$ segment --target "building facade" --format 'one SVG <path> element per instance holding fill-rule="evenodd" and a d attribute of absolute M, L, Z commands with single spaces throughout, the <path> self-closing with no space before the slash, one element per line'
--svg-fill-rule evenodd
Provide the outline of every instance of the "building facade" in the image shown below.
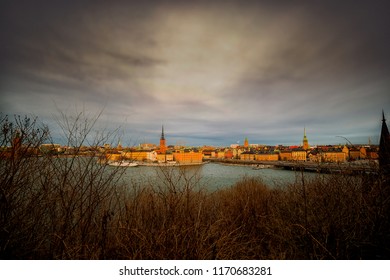
<path fill-rule="evenodd" d="M 202 163 L 203 157 L 203 153 L 196 151 L 177 151 L 173 153 L 173 160 L 180 164 L 197 164 Z"/>

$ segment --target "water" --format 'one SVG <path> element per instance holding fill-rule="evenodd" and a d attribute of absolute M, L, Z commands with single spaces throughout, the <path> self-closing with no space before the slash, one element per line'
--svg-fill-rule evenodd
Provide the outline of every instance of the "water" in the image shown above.
<path fill-rule="evenodd" d="M 295 182 L 301 178 L 301 174 L 296 172 L 286 170 L 270 168 L 262 169 L 253 169 L 253 166 L 243 165 L 226 165 L 214 163 L 209 163 L 201 166 L 173 167 L 155 167 L 141 166 L 133 168 L 126 168 L 126 169 L 123 175 L 123 181 L 131 183 L 136 183 L 142 185 L 153 184 L 158 181 L 162 182 L 167 177 L 174 178 L 174 180 L 185 177 L 193 182 L 197 182 L 202 186 L 211 191 L 232 186 L 237 182 L 241 180 L 245 177 L 249 177 L 262 180 L 269 188 L 282 187 Z M 316 174 L 310 173 L 305 173 L 305 176 L 310 177 L 316 176 Z"/>

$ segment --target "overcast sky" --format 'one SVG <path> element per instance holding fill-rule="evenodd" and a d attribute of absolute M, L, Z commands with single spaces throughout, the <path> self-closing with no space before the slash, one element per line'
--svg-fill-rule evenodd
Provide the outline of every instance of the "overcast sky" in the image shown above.
<path fill-rule="evenodd" d="M 4 114 L 34 114 L 42 121 L 52 124 L 52 120 L 61 111 L 70 114 L 76 109 L 94 113 L 103 110 L 101 121 L 114 128 L 120 126 L 123 135 L 122 143 L 126 145 L 147 142 L 158 143 L 163 124 L 168 144 L 183 143 L 187 145 L 226 145 L 243 142 L 246 136 L 250 143 L 300 145 L 305 126 L 310 145 L 345 143 L 344 136 L 354 143 L 378 142 L 382 109 L 388 118 L 390 109 L 390 21 L 388 1 L 172 1 L 26 1 L 1 1 L 0 16 L 0 111 Z"/>

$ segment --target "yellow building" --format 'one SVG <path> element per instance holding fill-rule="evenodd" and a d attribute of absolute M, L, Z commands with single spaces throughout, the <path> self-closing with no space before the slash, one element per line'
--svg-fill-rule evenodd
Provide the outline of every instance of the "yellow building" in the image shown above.
<path fill-rule="evenodd" d="M 255 160 L 255 154 L 251 152 L 244 152 L 240 154 L 240 160 L 250 161 Z"/>
<path fill-rule="evenodd" d="M 367 153 L 367 149 L 365 147 L 361 147 L 360 150 L 360 159 L 366 159 L 368 158 Z"/>
<path fill-rule="evenodd" d="M 216 157 L 220 159 L 223 159 L 225 156 L 225 151 L 223 150 L 218 150 L 216 153 Z"/>
<path fill-rule="evenodd" d="M 133 150 L 135 151 L 130 151 L 122 152 L 122 157 L 125 159 L 137 161 L 145 161 L 149 159 L 150 159 L 150 151 L 146 150 Z"/>
<path fill-rule="evenodd" d="M 236 158 L 234 159 L 240 158 L 240 156 L 243 151 L 242 149 L 236 148 L 234 149 L 233 150 L 233 158 Z"/>
<path fill-rule="evenodd" d="M 189 151 L 190 152 L 178 151 L 173 153 L 173 160 L 180 164 L 197 164 L 202 163 L 203 155 L 201 152 Z"/>
<path fill-rule="evenodd" d="M 307 152 L 305 150 L 301 150 L 297 149 L 298 150 L 294 150 L 290 153 L 292 153 L 292 156 L 291 160 L 296 161 L 306 161 L 307 156 Z"/>
<path fill-rule="evenodd" d="M 292 160 L 292 152 L 290 151 L 280 151 L 280 160 L 284 161 L 288 161 Z"/>
<path fill-rule="evenodd" d="M 324 151 L 321 156 L 322 163 L 323 162 L 333 162 L 338 163 L 345 162 L 347 159 L 347 155 L 341 150 L 332 150 L 330 151 Z"/>
<path fill-rule="evenodd" d="M 344 146 L 343 151 L 347 156 L 348 161 L 349 160 L 353 160 L 366 159 L 367 157 L 367 151 L 365 147 L 359 147 L 361 148 L 354 147 L 350 147 Z"/>
<path fill-rule="evenodd" d="M 107 155 L 106 153 L 106 159 L 110 161 L 118 161 L 122 160 L 122 158 L 121 154 L 108 153 Z"/>
<path fill-rule="evenodd" d="M 348 155 L 348 149 L 346 150 L 344 146 L 344 149 L 337 148 L 325 149 L 321 149 L 314 151 L 309 155 L 310 159 L 310 161 L 317 162 L 326 162 L 339 163 L 347 161 Z"/>
<path fill-rule="evenodd" d="M 261 154 L 256 154 L 255 156 L 255 160 L 260 161 L 278 161 L 279 159 L 279 155 L 276 153 L 259 153 Z"/>
<path fill-rule="evenodd" d="M 174 159 L 173 154 L 170 153 L 166 154 L 167 153 L 163 154 L 159 153 L 158 155 L 157 153 L 157 161 L 160 162 L 164 162 L 173 161 Z"/>

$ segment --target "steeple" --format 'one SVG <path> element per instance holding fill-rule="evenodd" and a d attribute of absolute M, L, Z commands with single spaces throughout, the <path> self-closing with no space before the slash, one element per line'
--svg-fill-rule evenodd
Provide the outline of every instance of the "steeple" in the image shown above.
<path fill-rule="evenodd" d="M 162 125 L 162 131 L 160 141 L 160 153 L 165 154 L 167 150 L 165 137 L 164 134 L 164 128 Z"/>
<path fill-rule="evenodd" d="M 304 126 L 304 131 L 303 144 L 303 148 L 304 150 L 308 150 L 309 149 L 309 145 L 308 140 L 306 134 L 306 130 Z"/>
<path fill-rule="evenodd" d="M 390 172 L 390 136 L 383 110 L 382 111 L 382 124 L 380 140 L 379 149 L 379 165 L 382 171 L 385 171 L 386 173 Z"/>
<path fill-rule="evenodd" d="M 249 146 L 249 142 L 247 138 L 247 136 L 244 141 L 244 148 L 248 148 Z"/>
<path fill-rule="evenodd" d="M 164 140 L 165 140 L 164 133 L 164 128 L 162 124 L 162 129 L 161 138 L 159 139 Z"/>

